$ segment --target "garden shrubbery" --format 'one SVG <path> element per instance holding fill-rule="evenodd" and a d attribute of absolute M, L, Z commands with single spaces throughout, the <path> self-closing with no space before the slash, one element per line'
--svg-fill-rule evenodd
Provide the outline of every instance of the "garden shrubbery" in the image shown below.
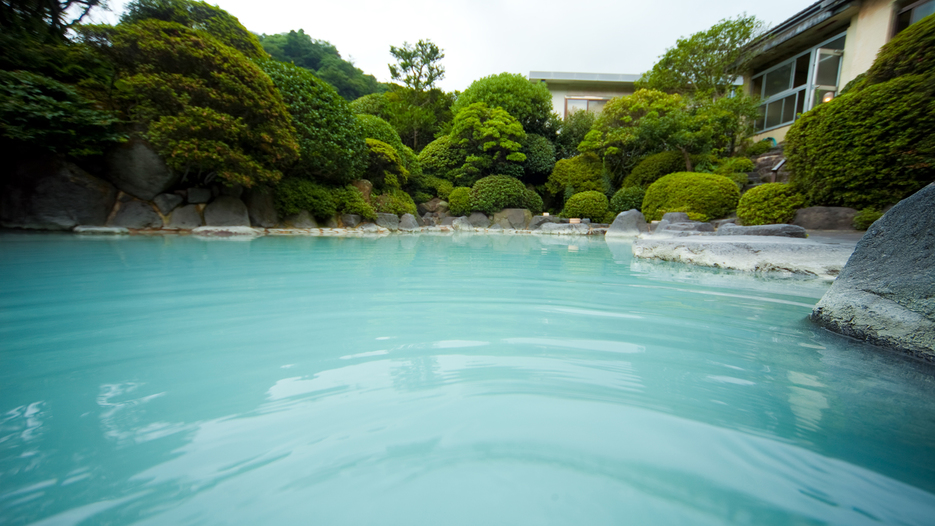
<path fill-rule="evenodd" d="M 402 190 L 397 188 L 391 188 L 379 195 L 373 195 L 371 198 L 373 208 L 376 212 L 400 215 L 407 213 L 417 215 L 417 208 L 411 196 Z"/>
<path fill-rule="evenodd" d="M 472 210 L 471 195 L 472 189 L 467 187 L 459 187 L 453 189 L 448 197 L 449 210 L 453 216 L 461 216 L 469 214 Z"/>
<path fill-rule="evenodd" d="M 365 175 L 368 180 L 378 189 L 382 189 L 386 187 L 399 188 L 408 181 L 409 172 L 403 165 L 397 152 L 391 145 L 376 139 L 367 138 L 365 142 L 369 153 Z"/>
<path fill-rule="evenodd" d="M 643 201 L 645 194 L 645 190 L 640 187 L 625 187 L 617 191 L 610 200 L 609 208 L 615 215 L 631 209 L 641 210 Z"/>
<path fill-rule="evenodd" d="M 536 184 L 543 182 L 553 169 L 556 163 L 555 154 L 555 147 L 545 138 L 540 135 L 532 134 L 527 134 L 522 151 L 526 156 L 526 160 L 523 166 L 524 174 L 524 179 L 527 183 Z"/>
<path fill-rule="evenodd" d="M 276 188 L 274 201 L 280 216 L 284 217 L 297 214 L 304 209 L 317 219 L 325 219 L 333 216 L 337 211 L 330 191 L 326 188 L 306 179 L 298 178 L 286 178 L 280 182 Z"/>
<path fill-rule="evenodd" d="M 568 159 L 564 159 L 557 162 L 545 185 L 548 192 L 553 195 L 562 195 L 570 188 L 572 193 L 587 191 L 605 191 L 607 185 L 602 173 L 603 166 L 598 156 L 594 154 L 584 154 Z"/>
<path fill-rule="evenodd" d="M 780 183 L 768 183 L 753 188 L 742 195 L 737 207 L 737 216 L 742 225 L 756 225 L 790 223 L 795 215 L 795 211 L 805 206 L 805 198 L 789 185 Z"/>
<path fill-rule="evenodd" d="M 867 230 L 876 221 L 884 215 L 880 210 L 872 207 L 868 207 L 858 212 L 854 217 L 852 225 L 856 230 Z"/>
<path fill-rule="evenodd" d="M 720 175 L 692 172 L 679 172 L 664 176 L 651 185 L 647 190 L 642 205 L 642 212 L 648 220 L 659 220 L 665 212 L 683 211 L 705 221 L 726 216 L 736 208 L 740 195 L 737 185 L 728 178 Z"/>
<path fill-rule="evenodd" d="M 505 208 L 525 208 L 527 204 L 526 188 L 520 181 L 512 177 L 501 175 L 492 175 L 481 179 L 473 185 L 471 203 L 472 209 L 488 214 L 492 214 Z"/>
<path fill-rule="evenodd" d="M 334 188 L 331 191 L 332 199 L 336 208 L 338 213 L 356 214 L 365 219 L 372 220 L 376 220 L 376 214 L 374 208 L 367 202 L 359 189 L 352 185 Z"/>
<path fill-rule="evenodd" d="M 573 195 L 565 204 L 562 216 L 572 218 L 588 218 L 593 222 L 603 222 L 608 211 L 608 199 L 602 192 L 596 191 L 585 191 Z"/>
<path fill-rule="evenodd" d="M 749 157 L 757 157 L 767 152 L 773 148 L 772 141 L 768 140 L 762 140 L 754 143 L 749 146 L 744 150 L 744 154 Z"/>
<path fill-rule="evenodd" d="M 672 173 L 685 171 L 686 166 L 683 154 L 678 151 L 664 151 L 647 157 L 638 163 L 628 175 L 623 180 L 622 187 L 631 187 L 635 186 L 645 188 L 663 176 Z"/>
<path fill-rule="evenodd" d="M 536 191 L 528 187 L 525 192 L 525 204 L 524 208 L 528 209 L 534 215 L 541 213 L 543 211 L 544 205 L 542 198 Z"/>
<path fill-rule="evenodd" d="M 425 146 L 418 156 L 418 159 L 422 167 L 424 174 L 431 176 L 452 180 L 453 176 L 449 173 L 464 164 L 464 154 L 457 146 L 453 145 L 450 136 L 445 135 L 436 139 Z"/>

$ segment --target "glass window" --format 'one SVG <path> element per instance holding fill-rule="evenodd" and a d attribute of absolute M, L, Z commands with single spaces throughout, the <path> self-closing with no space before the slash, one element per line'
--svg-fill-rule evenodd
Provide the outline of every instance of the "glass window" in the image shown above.
<path fill-rule="evenodd" d="M 808 82 L 809 70 L 809 66 L 811 54 L 807 53 L 797 58 L 795 65 L 795 70 L 794 74 L 793 87 L 799 87 L 804 85 Z"/>
<path fill-rule="evenodd" d="M 791 88 L 791 80 L 793 65 L 792 63 L 788 63 L 766 74 L 765 85 L 765 91 L 764 96 L 768 98 L 781 92 Z"/>
<path fill-rule="evenodd" d="M 762 89 L 764 76 L 763 75 L 753 78 L 751 88 L 751 95 L 758 97 L 762 97 Z"/>
<path fill-rule="evenodd" d="M 588 100 L 588 111 L 595 113 L 601 113 L 603 109 L 607 102 L 606 100 Z"/>
<path fill-rule="evenodd" d="M 766 127 L 769 128 L 781 125 L 782 123 L 782 115 L 783 99 L 778 100 L 768 104 L 766 110 Z"/>
<path fill-rule="evenodd" d="M 587 105 L 588 101 L 580 99 L 566 99 L 566 114 L 570 114 L 575 111 L 588 109 Z"/>
<path fill-rule="evenodd" d="M 792 122 L 795 118 L 796 98 L 797 94 L 793 94 L 783 99 L 782 123 Z"/>
<path fill-rule="evenodd" d="M 821 86 L 836 86 L 841 62 L 841 56 L 839 52 L 827 53 L 824 48 L 818 51 L 818 62 L 815 81 L 815 84 Z"/>
<path fill-rule="evenodd" d="M 935 13 L 935 0 L 930 0 L 913 3 L 903 8 L 897 15 L 894 34 L 903 30 L 927 16 Z"/>

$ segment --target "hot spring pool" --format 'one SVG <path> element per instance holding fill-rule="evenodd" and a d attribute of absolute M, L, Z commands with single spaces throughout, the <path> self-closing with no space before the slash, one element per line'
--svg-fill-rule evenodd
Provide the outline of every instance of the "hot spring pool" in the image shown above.
<path fill-rule="evenodd" d="M 631 259 L 629 246 L 597 239 L 541 238 L 529 236 L 395 236 L 376 239 L 264 237 L 249 241 L 164 237 L 97 238 L 9 233 L 0 235 L 0 524 L 334 524 L 339 525 L 618 524 L 935 524 L 935 375 L 930 368 L 820 331 L 804 318 L 829 285 L 820 281 L 760 278 L 742 274 Z"/>

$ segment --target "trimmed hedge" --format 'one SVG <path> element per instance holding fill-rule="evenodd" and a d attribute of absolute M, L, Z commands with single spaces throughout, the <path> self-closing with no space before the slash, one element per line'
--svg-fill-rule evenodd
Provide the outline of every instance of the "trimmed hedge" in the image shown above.
<path fill-rule="evenodd" d="M 373 196 L 371 198 L 373 209 L 377 212 L 394 214 L 398 216 L 407 213 L 417 215 L 417 208 L 411 196 L 400 189 L 396 188 L 391 188 L 382 194 Z"/>
<path fill-rule="evenodd" d="M 541 213 L 544 207 L 544 204 L 541 196 L 534 190 L 528 187 L 525 192 L 525 208 L 535 215 Z"/>
<path fill-rule="evenodd" d="M 742 225 L 756 225 L 790 223 L 793 219 L 797 209 L 804 207 L 805 203 L 805 198 L 790 186 L 782 183 L 768 183 L 752 188 L 741 197 L 737 207 L 737 215 Z"/>
<path fill-rule="evenodd" d="M 567 188 L 571 188 L 573 193 L 588 191 L 606 191 L 606 184 L 603 175 L 603 165 L 599 157 L 590 153 L 577 156 L 570 159 L 564 159 L 557 162 L 546 183 L 546 190 L 553 195 L 561 195 L 565 193 Z"/>
<path fill-rule="evenodd" d="M 603 221 L 608 211 L 608 200 L 605 194 L 598 191 L 587 191 L 574 194 L 566 203 L 561 216 L 566 217 L 588 218 L 593 222 L 599 223 Z"/>
<path fill-rule="evenodd" d="M 929 74 L 935 71 L 935 15 L 929 15 L 896 35 L 885 45 L 881 48 L 872 66 L 866 73 L 865 82 L 869 84 L 881 83 L 904 75 L 923 74 Z"/>
<path fill-rule="evenodd" d="M 317 219 L 326 219 L 335 215 L 336 209 L 331 192 L 326 188 L 306 179 L 298 178 L 288 178 L 281 181 L 275 189 L 275 196 L 274 200 L 276 208 L 280 215 L 284 217 L 296 214 L 304 209 Z"/>
<path fill-rule="evenodd" d="M 615 214 L 633 209 L 641 210 L 643 201 L 645 194 L 645 190 L 640 187 L 625 187 L 617 191 L 610 200 L 609 210 Z"/>
<path fill-rule="evenodd" d="M 526 189 L 520 181 L 512 177 L 501 175 L 493 175 L 477 180 L 472 189 L 472 198 L 471 205 L 472 209 L 488 214 L 492 214 L 505 208 L 523 208 L 527 205 Z"/>
<path fill-rule="evenodd" d="M 541 183 L 543 179 L 551 173 L 556 163 L 556 154 L 555 147 L 543 136 L 529 133 L 524 141 L 522 151 L 526 156 L 526 160 L 523 166 L 524 174 L 528 182 L 537 179 L 539 180 L 534 183 Z"/>
<path fill-rule="evenodd" d="M 645 188 L 660 178 L 671 173 L 680 172 L 684 172 L 686 167 L 683 154 L 679 151 L 664 151 L 647 157 L 638 163 L 629 174 L 624 179 L 622 183 L 623 188 L 636 186 Z"/>
<path fill-rule="evenodd" d="M 692 172 L 678 172 L 664 176 L 648 187 L 642 205 L 642 212 L 648 220 L 660 220 L 665 212 L 683 211 L 705 221 L 726 216 L 736 208 L 740 197 L 740 192 L 736 184 L 728 178 L 720 175 Z"/>
<path fill-rule="evenodd" d="M 417 157 L 422 167 L 423 173 L 428 176 L 432 176 L 452 180 L 451 171 L 456 169 L 463 165 L 465 156 L 462 150 L 452 143 L 450 136 L 445 135 L 436 139 L 424 147 Z"/>
<path fill-rule="evenodd" d="M 448 198 L 449 210 L 454 216 L 461 216 L 466 215 L 471 212 L 471 193 L 472 189 L 467 187 L 460 187 L 452 189 Z"/>

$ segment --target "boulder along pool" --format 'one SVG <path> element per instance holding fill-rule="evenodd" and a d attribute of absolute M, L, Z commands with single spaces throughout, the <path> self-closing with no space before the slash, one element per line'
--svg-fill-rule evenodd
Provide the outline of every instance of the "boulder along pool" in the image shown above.
<path fill-rule="evenodd" d="M 805 318 L 829 285 L 819 280 L 778 278 L 632 259 L 629 244 L 596 239 L 523 236 L 391 236 L 379 238 L 264 237 L 250 240 L 208 240 L 189 237 L 83 237 L 75 235 L 0 233 L 0 524 L 931 524 L 935 513 L 935 377 L 930 367 L 820 330 Z"/>

